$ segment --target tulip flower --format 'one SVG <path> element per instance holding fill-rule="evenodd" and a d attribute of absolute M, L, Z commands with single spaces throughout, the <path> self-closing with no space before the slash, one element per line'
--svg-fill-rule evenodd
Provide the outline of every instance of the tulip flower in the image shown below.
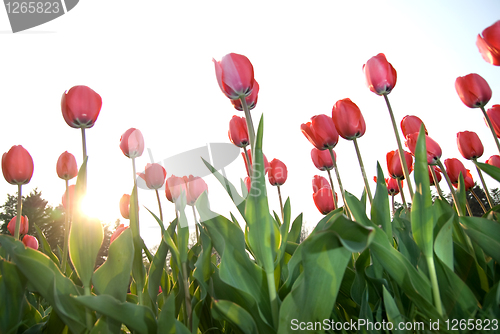
<path fill-rule="evenodd" d="M 398 180 L 393 178 L 387 178 L 385 179 L 389 195 L 394 196 L 398 194 L 399 194 L 400 190 L 398 184 Z"/>
<path fill-rule="evenodd" d="M 486 111 L 487 116 L 488 116 L 493 127 L 494 132 L 499 139 L 500 137 L 500 104 L 495 104 L 497 105 L 494 105 Z M 485 120 L 485 121 L 488 126 L 488 123 L 486 119 Z"/>
<path fill-rule="evenodd" d="M 478 136 L 475 132 L 464 131 L 457 133 L 457 142 L 458 148 L 460 152 L 465 159 L 471 160 L 475 160 L 480 157 L 481 157 L 484 151 L 484 148 Z"/>
<path fill-rule="evenodd" d="M 370 90 L 378 95 L 382 95 L 389 94 L 395 86 L 397 78 L 397 74 L 395 69 L 393 67 L 387 60 L 383 53 L 379 53 L 379 54 L 369 59 L 366 64 L 362 68 L 366 78 L 366 84 Z"/>
<path fill-rule="evenodd" d="M 415 133 L 419 133 L 421 125 L 423 124 L 423 121 L 419 118 L 417 116 L 407 115 L 402 120 L 400 124 L 401 128 L 402 131 L 405 138 L 410 134 Z M 428 133 L 424 123 L 424 129 L 427 136 Z"/>
<path fill-rule="evenodd" d="M 322 171 L 329 170 L 333 169 L 333 162 L 330 154 L 329 151 L 324 150 L 320 150 L 314 147 L 311 151 L 311 158 L 316 168 L 317 168 Z M 337 159 L 335 151 L 333 151 L 334 157 L 336 159 Z"/>
<path fill-rule="evenodd" d="M 73 154 L 70 153 L 66 151 L 59 156 L 56 166 L 57 173 L 60 178 L 65 180 L 69 180 L 77 176 L 78 172 L 78 168 L 76 160 Z"/>
<path fill-rule="evenodd" d="M 229 123 L 229 128 L 228 135 L 231 142 L 235 145 L 241 148 L 246 147 L 249 143 L 249 138 L 247 126 L 245 118 L 234 115 Z"/>
<path fill-rule="evenodd" d="M 121 136 L 120 141 L 120 147 L 124 155 L 130 158 L 134 158 L 138 157 L 142 155 L 144 150 L 144 140 L 142 134 L 140 130 L 134 128 L 130 128 Z"/>
<path fill-rule="evenodd" d="M 476 44 L 484 60 L 493 65 L 500 66 L 500 20 L 483 30 L 482 36 L 478 34 Z"/>
<path fill-rule="evenodd" d="M 254 80 L 252 91 L 249 95 L 245 97 L 245 100 L 249 110 L 251 110 L 255 108 L 257 103 L 258 97 L 259 88 L 259 84 Z M 235 99 L 230 101 L 232 102 L 234 108 L 239 111 L 244 111 L 242 104 L 240 99 Z"/>
<path fill-rule="evenodd" d="M 23 146 L 20 145 L 16 146 L 12 146 L 8 152 L 3 154 L 2 159 L 2 168 L 3 174 L 7 182 L 14 185 L 21 185 L 29 183 L 31 179 L 33 174 L 34 166 L 33 160 L 31 156 L 27 150 Z"/>
<path fill-rule="evenodd" d="M 427 135 L 425 137 L 426 139 L 427 161 L 429 165 L 436 165 L 442 154 L 442 151 L 438 143 L 431 138 Z M 419 133 L 414 133 L 407 136 L 406 145 L 409 149 L 413 156 L 415 154 L 415 150 L 417 142 L 418 137 Z"/>
<path fill-rule="evenodd" d="M 139 176 L 145 181 L 148 188 L 151 189 L 158 189 L 162 187 L 165 182 L 166 174 L 166 170 L 160 164 L 156 163 L 151 164 L 147 163 L 145 170 L 145 173 L 138 173 Z"/>
<path fill-rule="evenodd" d="M 173 175 L 166 180 L 167 186 L 167 188 L 169 188 L 170 195 L 174 203 L 176 202 L 179 197 L 180 197 L 182 192 L 184 192 L 187 197 L 187 187 L 185 181 L 182 177 L 177 177 Z"/>
<path fill-rule="evenodd" d="M 286 182 L 287 178 L 287 168 L 285 164 L 279 160 L 277 159 L 273 159 L 270 163 L 270 168 L 268 173 L 268 177 L 270 184 L 274 186 L 278 186 L 282 185 Z"/>
<path fill-rule="evenodd" d="M 462 77 L 458 77 L 455 83 L 455 87 L 458 94 L 463 103 L 470 108 L 480 108 L 485 106 L 491 98 L 492 94 L 492 91 L 486 80 L 479 75 L 474 73 Z"/>
<path fill-rule="evenodd" d="M 121 235 L 121 233 L 130 227 L 128 226 L 124 226 L 124 224 L 120 224 L 116 229 L 115 231 L 112 235 L 110 239 L 110 244 Z"/>
<path fill-rule="evenodd" d="M 386 156 L 387 166 L 388 171 L 392 178 L 401 180 L 405 178 L 402 165 L 400 159 L 398 150 L 393 150 L 395 151 L 388 152 Z M 411 154 L 405 151 L 403 151 L 407 166 L 409 166 L 409 174 L 413 170 L 412 165 L 413 163 L 413 159 Z"/>
<path fill-rule="evenodd" d="M 494 166 L 498 168 L 500 168 L 500 155 L 492 155 L 487 161 L 486 159 L 486 164 L 488 164 Z"/>
<path fill-rule="evenodd" d="M 99 94 L 98 94 L 90 88 L 86 86 L 73 86 L 70 90 L 65 92 L 62 96 L 61 103 L 62 114 L 66 122 L 70 127 L 77 128 L 91 128 L 94 124 L 100 112 L 102 104 L 102 99 Z"/>
<path fill-rule="evenodd" d="M 335 209 L 333 197 L 331 189 L 327 187 L 323 187 L 313 194 L 313 199 L 315 204 L 317 208 L 324 216 Z"/>
<path fill-rule="evenodd" d="M 251 181 L 250 177 L 246 176 L 248 177 L 245 177 L 244 182 L 246 186 L 248 193 L 250 193 L 251 189 Z"/>
<path fill-rule="evenodd" d="M 233 100 L 248 96 L 252 92 L 254 81 L 254 72 L 252 64 L 245 56 L 233 53 L 225 55 L 220 61 L 213 60 L 215 67 L 216 76 L 219 86 L 222 91 L 229 99 Z"/>
<path fill-rule="evenodd" d="M 20 225 L 20 229 L 19 233 L 20 235 L 27 234 L 29 229 L 29 221 L 27 216 L 21 216 Z M 14 236 L 15 234 L 15 229 L 17 217 L 18 216 L 14 216 L 10 221 L 7 226 L 8 231 Z"/>
<path fill-rule="evenodd" d="M 333 120 L 327 115 L 322 114 L 311 117 L 311 121 L 301 125 L 301 130 L 304 135 L 317 149 L 322 150 L 333 148 L 337 145 L 339 139 L 339 135 Z"/>
<path fill-rule="evenodd" d="M 358 106 L 348 98 L 346 98 L 336 102 L 332 109 L 332 119 L 339 135 L 345 139 L 350 140 L 363 136 L 366 130 L 366 125 L 364 119 Z"/>
<path fill-rule="evenodd" d="M 126 194 L 124 194 L 121 198 L 119 204 L 120 212 L 121 214 L 124 219 L 129 219 L 129 213 L 130 199 L 130 195 Z"/>
<path fill-rule="evenodd" d="M 466 173 L 466 169 L 462 162 L 455 158 L 451 158 L 453 159 L 446 159 L 445 158 L 444 163 L 446 167 L 446 171 L 449 177 L 452 184 L 458 184 L 459 176 L 461 172 L 464 178 L 465 178 Z"/>
<path fill-rule="evenodd" d="M 249 163 L 247 160 L 246 154 L 242 153 L 243 160 L 244 158 L 245 166 L 247 171 L 247 175 L 250 176 L 249 169 L 248 171 L 248 166 L 252 167 L 252 158 L 251 151 L 247 151 L 248 155 Z M 270 168 L 270 165 L 265 155 L 263 153 L 264 167 L 265 174 L 267 174 Z"/>
<path fill-rule="evenodd" d="M 317 175 L 315 175 L 312 181 L 313 193 L 317 192 L 320 189 L 325 187 L 327 188 L 331 188 L 329 183 L 327 179 L 321 176 Z"/>
<path fill-rule="evenodd" d="M 193 206 L 201 194 L 206 191 L 208 192 L 208 187 L 204 180 L 203 179 L 199 177 L 195 177 L 191 174 L 190 176 L 186 178 L 186 182 L 185 182 L 187 189 L 186 197 L 187 203 L 188 205 Z"/>
<path fill-rule="evenodd" d="M 35 236 L 25 235 L 22 240 L 23 244 L 27 247 L 37 250 L 38 250 L 39 245 L 38 240 L 34 237 Z"/>

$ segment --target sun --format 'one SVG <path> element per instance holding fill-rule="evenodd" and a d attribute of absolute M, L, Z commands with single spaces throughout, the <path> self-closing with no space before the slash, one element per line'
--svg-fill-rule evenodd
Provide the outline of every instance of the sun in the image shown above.
<path fill-rule="evenodd" d="M 110 207 L 109 203 L 109 197 L 104 193 L 99 193 L 94 191 L 86 194 L 81 203 L 81 209 L 84 214 L 91 218 L 98 219 L 103 222 L 112 222 L 118 218 L 115 213 L 114 207 Z"/>

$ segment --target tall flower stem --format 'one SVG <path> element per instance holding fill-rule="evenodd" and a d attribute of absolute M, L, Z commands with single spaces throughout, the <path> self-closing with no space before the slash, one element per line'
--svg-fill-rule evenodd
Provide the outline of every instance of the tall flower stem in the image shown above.
<path fill-rule="evenodd" d="M 68 241 L 69 237 L 70 221 L 70 214 L 71 216 L 70 207 L 71 209 L 69 194 L 69 181 L 65 179 L 66 186 L 65 201 L 66 199 L 67 206 L 65 214 L 65 226 L 64 235 L 63 254 L 61 266 L 62 273 L 66 272 L 66 266 L 68 254 Z"/>
<path fill-rule="evenodd" d="M 483 204 L 481 200 L 478 196 L 471 187 L 471 190 L 470 191 L 472 195 L 473 195 L 480 205 L 484 213 L 486 213 L 487 210 Z"/>
<path fill-rule="evenodd" d="M 436 173 L 435 172 L 434 168 L 433 168 L 430 166 L 428 166 L 428 167 L 431 172 L 433 178 L 434 184 L 438 192 L 438 194 L 441 199 L 442 200 L 446 201 L 446 200 L 439 185 L 439 184 Z"/>
<path fill-rule="evenodd" d="M 404 208 L 407 209 L 407 205 L 403 191 L 402 186 L 402 181 L 399 179 L 397 179 L 398 185 L 399 191 L 400 189 L 400 194 L 402 199 Z"/>
<path fill-rule="evenodd" d="M 481 107 L 480 107 L 487 122 L 488 126 L 490 129 L 493 136 L 495 142 L 500 154 L 500 144 L 497 137 L 490 119 L 485 110 L 483 106 Z"/>
<path fill-rule="evenodd" d="M 459 216 L 464 216 L 464 214 L 462 211 L 458 201 L 456 193 L 453 187 L 450 179 L 442 162 L 441 162 L 438 158 L 437 163 L 446 179 L 448 185 L 453 198 L 454 204 L 455 202 L 455 207 Z"/>
<path fill-rule="evenodd" d="M 468 200 L 466 197 L 466 206 L 468 213 L 470 217 L 473 217 L 472 211 Z"/>
<path fill-rule="evenodd" d="M 86 326 L 88 331 L 90 332 L 92 329 L 94 324 L 92 322 L 92 317 L 91 310 L 87 307 L 85 307 L 86 321 Z M 91 296 L 91 290 L 89 286 L 84 286 L 84 295 L 87 296 Z"/>
<path fill-rule="evenodd" d="M 434 260 L 433 256 L 426 257 L 426 258 L 429 269 L 430 278 L 431 282 L 433 295 L 434 299 L 434 304 L 439 315 L 442 316 L 443 314 L 442 304 L 439 289 L 437 277 Z"/>
<path fill-rule="evenodd" d="M 281 211 L 282 223 L 284 223 L 284 212 L 282 198 L 281 194 L 280 187 L 278 184 L 277 187 L 279 198 Z"/>
<path fill-rule="evenodd" d="M 240 99 L 245 116 L 246 121 L 249 135 L 251 149 L 252 155 L 253 155 L 255 147 L 255 132 L 251 116 L 250 111 L 246 102 L 245 96 L 241 97 L 240 98 Z"/>
<path fill-rule="evenodd" d="M 476 168 L 480 178 L 481 182 L 483 186 L 484 191 L 486 195 L 487 200 L 490 206 L 490 208 L 493 208 L 493 202 L 488 189 L 484 180 L 481 170 L 476 166 Z M 473 159 L 474 164 L 478 163 L 476 158 L 474 161 Z M 482 205 L 482 202 L 478 200 L 480 204 L 481 203 Z"/>
<path fill-rule="evenodd" d="M 330 169 L 327 169 L 327 171 L 329 178 L 332 191 L 332 195 L 334 200 L 335 208 L 338 208 L 338 204 L 337 197 L 335 193 L 333 181 L 331 175 Z"/>
<path fill-rule="evenodd" d="M 194 204 L 192 207 L 195 224 L 196 234 L 196 240 L 198 244 L 199 241 L 199 234 L 198 223 L 197 219 Z"/>
<path fill-rule="evenodd" d="M 17 241 L 19 239 L 20 235 L 20 227 L 22 215 L 22 185 L 19 184 L 18 187 L 18 191 L 17 208 L 17 212 L 15 230 L 14 237 Z"/>
<path fill-rule="evenodd" d="M 395 211 L 395 198 L 394 194 L 391 195 L 392 201 L 391 200 L 392 204 L 392 214 L 394 217 Z"/>
<path fill-rule="evenodd" d="M 247 149 L 246 150 L 246 146 L 243 148 L 246 160 L 247 168 L 247 170 L 250 177 L 251 175 L 251 164 Z"/>
<path fill-rule="evenodd" d="M 350 217 L 347 205 L 345 200 L 344 191 L 341 180 L 338 170 L 335 157 L 333 153 L 333 149 L 331 148 L 329 148 L 330 155 L 333 163 L 333 165 L 339 186 L 339 187 L 342 197 L 344 205 L 344 210 L 347 214 Z M 335 194 L 333 193 L 334 198 L 335 198 Z M 333 190 L 333 185 L 332 187 L 332 192 Z"/>
<path fill-rule="evenodd" d="M 138 237 L 140 240 L 140 233 L 139 216 L 138 211 L 139 207 L 138 202 L 138 197 L 136 177 L 136 173 L 135 156 L 130 159 L 132 160 L 133 176 L 134 188 L 134 192 L 136 195 L 134 199 L 135 213 L 135 220 L 137 223 L 137 229 Z M 139 305 L 144 305 L 143 294 L 144 283 L 142 279 L 141 275 L 136 275 L 139 277 L 134 277 L 135 281 L 136 279 L 138 302 L 139 300 Z M 142 249 L 141 252 L 141 257 L 142 255 Z"/>
<path fill-rule="evenodd" d="M 365 172 L 364 164 L 363 163 L 359 148 L 357 143 L 357 139 L 355 138 L 354 137 L 353 141 L 357 155 L 362 174 L 365 186 L 365 189 L 371 206 L 372 202 L 372 196 L 371 192 L 367 179 Z"/>
<path fill-rule="evenodd" d="M 192 330 L 192 311 L 190 294 L 189 289 L 189 278 L 187 268 L 187 263 L 183 261 L 182 266 L 182 272 L 184 289 L 185 297 L 185 303 L 187 323 L 190 333 Z"/>
<path fill-rule="evenodd" d="M 398 146 L 398 150 L 401 163 L 403 167 L 403 171 L 405 178 L 407 181 L 408 188 L 410 195 L 411 198 L 413 198 L 413 190 L 411 182 L 409 176 L 409 171 L 404 154 L 403 149 L 399 135 L 393 112 L 388 98 L 387 94 L 383 94 L 385 101 L 387 105 L 392 123 Z"/>
<path fill-rule="evenodd" d="M 163 222 L 163 218 L 161 202 L 160 199 L 158 189 L 155 189 L 156 193 L 156 195 L 159 207 L 160 220 Z"/>

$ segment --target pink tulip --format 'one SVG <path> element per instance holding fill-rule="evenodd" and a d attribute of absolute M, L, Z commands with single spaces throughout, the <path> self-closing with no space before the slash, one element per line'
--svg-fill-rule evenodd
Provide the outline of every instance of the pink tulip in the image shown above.
<path fill-rule="evenodd" d="M 20 145 L 16 146 L 12 146 L 8 152 L 3 154 L 2 159 L 2 168 L 3 174 L 5 178 L 8 183 L 16 185 L 20 185 L 29 183 L 32 177 L 34 169 L 34 165 L 33 160 L 31 156 L 26 149 Z"/>
<path fill-rule="evenodd" d="M 23 244 L 27 247 L 37 250 L 38 250 L 39 245 L 38 240 L 34 237 L 35 236 L 25 235 L 22 240 Z"/>
<path fill-rule="evenodd" d="M 397 78 L 397 74 L 395 69 L 393 67 L 387 60 L 383 53 L 379 53 L 379 54 L 369 59 L 365 65 L 363 65 L 363 70 L 365 74 L 366 79 L 366 83 L 369 89 L 373 92 L 379 95 L 389 94 L 395 86 Z"/>
<path fill-rule="evenodd" d="M 167 174 L 164 168 L 160 164 L 156 163 L 151 164 L 148 163 L 145 169 L 145 173 L 138 173 L 139 176 L 145 181 L 148 188 L 151 189 L 158 189 L 162 187 L 165 182 L 166 174 Z"/>
<path fill-rule="evenodd" d="M 134 158 L 138 157 L 142 155 L 144 150 L 144 139 L 140 130 L 134 128 L 130 128 L 121 136 L 120 141 L 120 147 L 125 156 L 130 158 Z"/>
<path fill-rule="evenodd" d="M 98 94 L 90 88 L 86 86 L 75 86 L 63 94 L 61 101 L 61 106 L 63 117 L 66 122 L 70 127 L 77 128 L 91 128 L 94 124 L 98 117 L 102 106 L 102 100 L 99 94 Z"/>
<path fill-rule="evenodd" d="M 29 233 L 28 232 L 29 226 L 29 221 L 27 216 L 21 216 L 20 227 L 20 235 Z M 14 236 L 15 235 L 15 231 L 17 216 L 14 216 L 10 221 L 8 224 L 7 228 L 10 233 Z"/>
<path fill-rule="evenodd" d="M 233 100 L 248 96 L 251 94 L 254 82 L 254 73 L 252 64 L 245 56 L 233 53 L 225 55 L 219 62 L 213 59 L 217 79 L 219 86 L 222 91 L 229 99 Z"/>

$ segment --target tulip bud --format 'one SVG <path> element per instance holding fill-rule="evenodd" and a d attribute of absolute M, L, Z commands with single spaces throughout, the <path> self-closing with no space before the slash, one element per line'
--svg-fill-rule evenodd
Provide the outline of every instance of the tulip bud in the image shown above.
<path fill-rule="evenodd" d="M 327 179 L 321 176 L 317 175 L 315 175 L 312 181 L 313 193 L 315 193 L 320 189 L 325 187 L 331 189 L 331 188 L 330 184 Z"/>
<path fill-rule="evenodd" d="M 363 70 L 365 74 L 366 80 L 367 85 L 370 90 L 378 95 L 389 94 L 395 86 L 397 78 L 397 74 L 395 69 L 393 67 L 387 60 L 383 53 L 379 53 L 379 54 L 369 59 L 365 65 L 363 65 Z"/>
<path fill-rule="evenodd" d="M 156 163 L 151 164 L 148 163 L 145 169 L 145 173 L 138 173 L 139 176 L 145 181 L 148 188 L 151 189 L 158 189 L 162 187 L 165 182 L 166 174 L 167 174 L 164 168 L 160 164 Z"/>
<path fill-rule="evenodd" d="M 241 148 L 245 147 L 250 143 L 246 121 L 245 117 L 239 117 L 235 115 L 232 118 L 229 123 L 229 128 L 228 135 L 231 142 L 235 145 Z"/>
<path fill-rule="evenodd" d="M 318 190 L 318 191 L 313 194 L 313 199 L 316 206 L 319 211 L 324 215 L 325 215 L 334 210 L 335 208 L 332 192 L 333 191 L 329 188 L 325 187 Z"/>
<path fill-rule="evenodd" d="M 270 184 L 274 186 L 278 186 L 282 185 L 286 182 L 287 178 L 287 168 L 285 164 L 279 160 L 277 159 L 273 159 L 270 163 L 270 168 L 268 173 L 268 177 Z"/>
<path fill-rule="evenodd" d="M 311 117 L 311 122 L 309 122 L 301 125 L 301 130 L 304 135 L 317 149 L 322 150 L 333 148 L 337 145 L 339 138 L 338 133 L 332 118 L 326 115 L 322 114 Z"/>
<path fill-rule="evenodd" d="M 500 156 L 498 155 L 493 155 L 485 162 L 488 164 L 494 166 L 498 168 L 500 168 Z"/>
<path fill-rule="evenodd" d="M 38 250 L 39 245 L 38 240 L 34 237 L 35 236 L 25 235 L 22 240 L 23 244 L 27 247 L 37 250 Z"/>
<path fill-rule="evenodd" d="M 144 140 L 142 134 L 140 130 L 134 128 L 130 128 L 121 136 L 120 141 L 120 147 L 125 156 L 132 158 L 138 157 L 142 155 L 144 150 Z"/>
<path fill-rule="evenodd" d="M 123 231 L 129 228 L 129 226 L 126 226 L 125 228 L 124 224 L 120 224 L 112 235 L 110 239 L 110 244 L 117 238 L 120 236 Z"/>
<path fill-rule="evenodd" d="M 459 176 L 461 172 L 463 176 L 465 179 L 466 173 L 466 169 L 462 162 L 459 160 L 455 158 L 450 158 L 452 159 L 445 159 L 444 163 L 446 167 L 446 172 L 448 175 L 452 184 L 458 184 Z"/>
<path fill-rule="evenodd" d="M 455 83 L 455 87 L 458 94 L 463 103 L 470 108 L 479 108 L 485 106 L 490 100 L 492 95 L 492 91 L 486 80 L 479 75 L 474 73 L 462 77 L 458 77 Z"/>
<path fill-rule="evenodd" d="M 204 180 L 203 179 L 199 177 L 195 177 L 191 175 L 185 179 L 185 183 L 187 188 L 186 199 L 188 205 L 193 206 L 201 194 L 206 191 L 208 192 L 208 187 Z"/>
<path fill-rule="evenodd" d="M 72 179 L 78 175 L 78 169 L 76 160 L 73 154 L 66 151 L 59 156 L 56 166 L 56 170 L 58 175 L 61 179 L 68 180 Z"/>
<path fill-rule="evenodd" d="M 27 216 L 21 216 L 20 227 L 20 235 L 27 234 L 29 229 L 29 221 Z M 14 216 L 10 221 L 8 224 L 7 228 L 10 233 L 14 236 L 15 235 L 15 231 L 17 216 Z"/>
<path fill-rule="evenodd" d="M 124 194 L 121 198 L 119 203 L 120 211 L 121 214 L 124 219 L 129 219 L 129 213 L 130 199 L 130 195 L 126 194 Z"/>
<path fill-rule="evenodd" d="M 69 126 L 75 128 L 91 128 L 94 124 L 100 112 L 102 105 L 102 100 L 99 94 L 98 94 L 90 88 L 86 86 L 73 86 L 70 90 L 65 92 L 62 96 L 61 104 L 62 114 L 64 119 Z"/>
<path fill-rule="evenodd" d="M 4 177 L 8 183 L 17 185 L 21 185 L 29 183 L 31 179 L 33 174 L 34 166 L 33 160 L 31 156 L 26 149 L 25 149 L 20 145 L 16 146 L 12 146 L 8 152 L 3 154 L 2 159 L 2 169 Z"/>
<path fill-rule="evenodd" d="M 457 142 L 458 148 L 460 152 L 465 159 L 471 160 L 475 160 L 483 155 L 484 148 L 478 136 L 475 132 L 466 131 L 462 132 L 457 132 Z"/>
<path fill-rule="evenodd" d="M 398 183 L 396 179 L 392 178 L 386 178 L 385 181 L 387 186 L 388 194 L 392 196 L 398 195 L 400 191 Z M 401 185 L 403 184 L 401 180 Z"/>
<path fill-rule="evenodd" d="M 399 156 L 399 150 L 393 150 L 395 151 L 388 152 L 386 156 L 387 166 L 388 171 L 392 178 L 399 179 L 404 179 L 404 175 L 403 168 L 401 164 L 401 160 Z M 413 159 L 410 153 L 403 151 L 407 166 L 408 166 L 408 171 L 410 174 L 413 169 Z"/>
<path fill-rule="evenodd" d="M 478 35 L 476 44 L 484 60 L 493 65 L 500 66 L 500 20 L 483 30 L 482 35 Z"/>
<path fill-rule="evenodd" d="M 350 140 L 363 136 L 366 130 L 366 125 L 364 119 L 358 106 L 348 98 L 346 98 L 336 102 L 332 109 L 332 118 L 339 135 L 345 139 Z"/>
<path fill-rule="evenodd" d="M 251 189 L 251 178 L 247 176 L 246 178 L 245 176 L 244 182 L 246 186 L 248 193 L 250 193 Z"/>
<path fill-rule="evenodd" d="M 329 150 L 318 150 L 317 148 L 313 148 L 311 151 L 311 158 L 316 168 L 317 168 L 322 171 L 329 170 L 330 170 L 334 167 L 333 163 Z M 334 150 L 332 150 L 335 159 L 337 159 L 336 154 Z"/>
<path fill-rule="evenodd" d="M 433 139 L 426 135 L 425 137 L 426 139 L 427 159 L 428 165 L 436 165 L 442 154 L 442 151 L 438 143 L 433 140 Z M 408 135 L 405 145 L 408 147 L 413 156 L 415 154 L 415 150 L 419 133 L 415 133 Z"/>
<path fill-rule="evenodd" d="M 422 120 L 416 116 L 408 115 L 403 118 L 400 124 L 401 128 L 402 131 L 405 138 L 410 134 L 415 133 L 419 133 L 421 126 L 421 124 L 423 124 Z M 424 123 L 424 129 L 427 136 L 428 133 Z"/>
<path fill-rule="evenodd" d="M 254 82 L 254 72 L 252 64 L 245 56 L 233 53 L 225 55 L 219 62 L 213 59 L 217 79 L 219 86 L 222 91 L 229 99 L 233 100 L 248 96 L 251 94 Z"/>
<path fill-rule="evenodd" d="M 172 199 L 172 202 L 176 202 L 179 197 L 180 197 L 182 192 L 184 192 L 187 198 L 187 187 L 184 179 L 183 178 L 172 175 L 172 176 L 168 178 L 166 182 L 167 184 L 167 188 L 169 188 L 170 195 Z M 167 197 L 168 199 L 168 194 Z"/>
<path fill-rule="evenodd" d="M 486 111 L 487 115 L 492 123 L 493 129 L 494 130 L 497 137 L 500 138 L 500 105 L 496 104 L 497 105 L 494 105 Z M 485 118 L 485 122 L 488 127 L 488 124 L 486 120 Z"/>

